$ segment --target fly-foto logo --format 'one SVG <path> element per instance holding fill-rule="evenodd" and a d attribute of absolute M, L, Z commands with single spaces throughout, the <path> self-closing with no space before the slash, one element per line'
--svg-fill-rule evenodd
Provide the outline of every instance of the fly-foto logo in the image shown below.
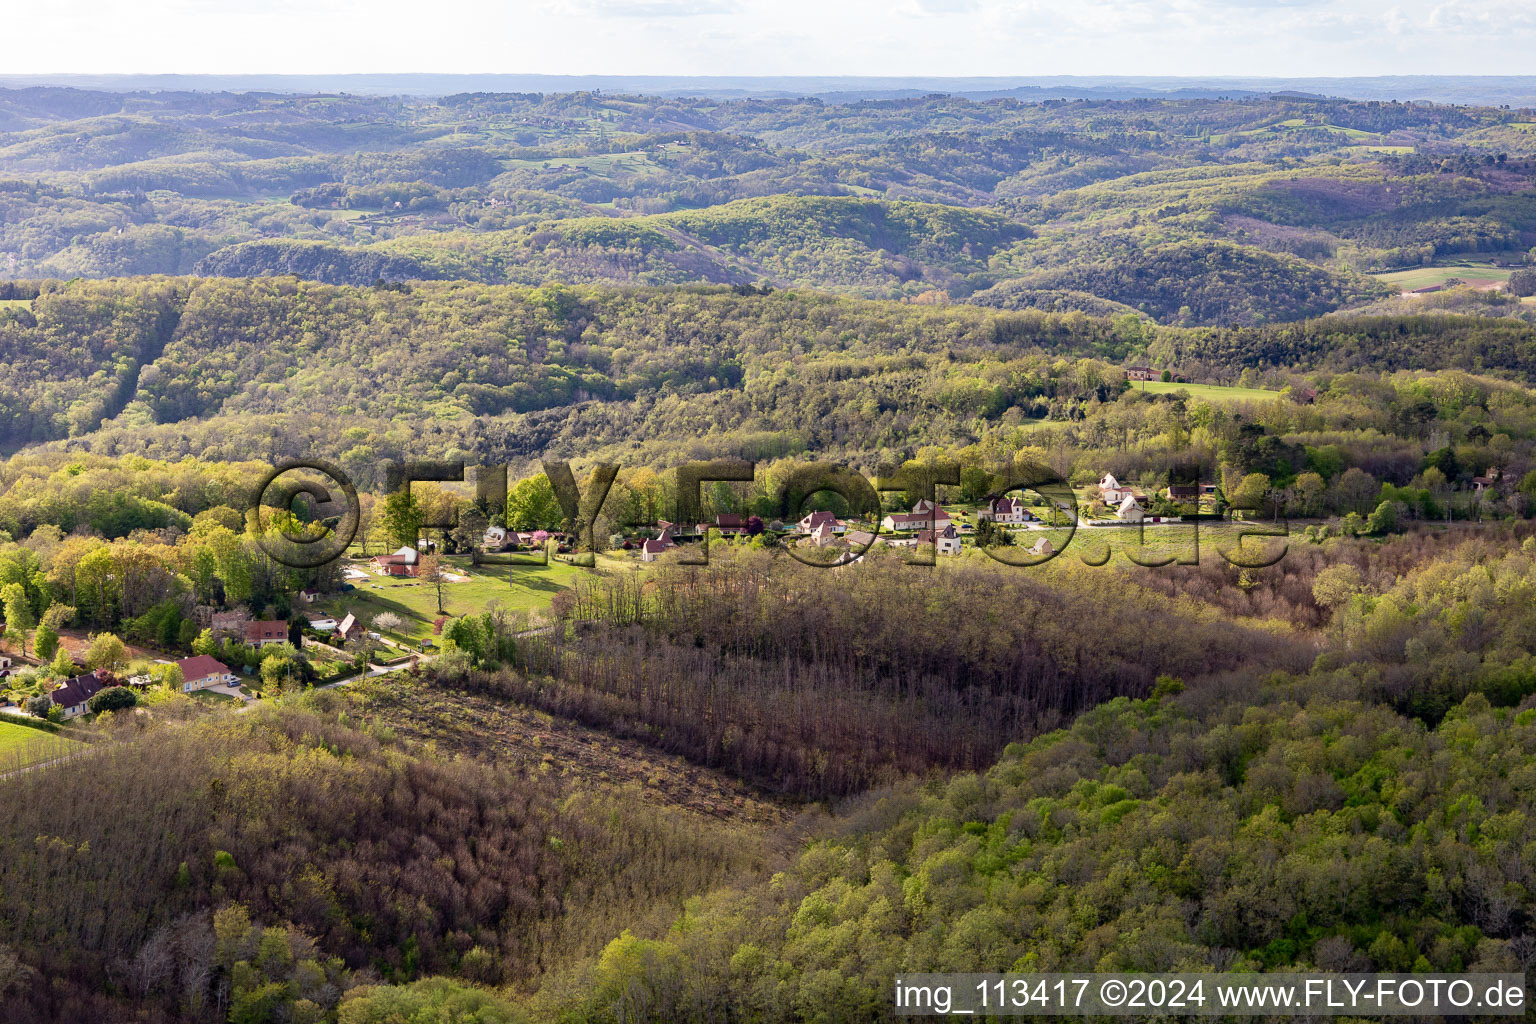
<path fill-rule="evenodd" d="M 806 463 L 778 475 L 771 501 L 774 517 L 797 527 L 783 532 L 783 551 L 806 566 L 833 567 L 856 563 L 879 542 L 913 548 L 907 564 L 932 566 L 943 539 L 960 546 L 949 516 L 938 502 L 938 487 L 960 484 L 959 462 L 937 461 L 882 469 L 872 478 L 833 463 Z M 1144 542 L 1147 520 L 1139 514 L 1107 521 L 1084 518 L 1074 489 L 1048 467 L 1011 464 L 995 478 L 999 488 L 986 502 L 993 510 L 1016 495 L 1030 494 L 1041 515 L 1028 528 L 1043 535 L 1032 545 L 1017 546 L 994 512 L 976 516 L 991 527 L 975 546 L 999 563 L 1016 567 L 1039 565 L 1062 556 L 1082 527 L 1100 532 L 1107 525 L 1134 531 L 1137 543 L 1125 547 L 1126 558 L 1143 567 L 1199 564 L 1201 522 L 1220 521 L 1227 546 L 1215 545 L 1218 555 L 1237 568 L 1257 569 L 1278 563 L 1288 550 L 1284 543 L 1265 545 L 1262 541 L 1289 536 L 1285 520 L 1276 515 L 1274 522 L 1229 521 L 1223 516 L 1194 513 L 1152 520 L 1180 534 L 1181 554 L 1150 551 Z M 282 461 L 252 490 L 247 519 L 264 551 L 278 563 L 294 568 L 315 569 L 342 557 L 358 532 L 362 512 L 357 490 L 344 470 L 325 459 L 299 458 Z M 575 544 L 577 564 L 593 564 L 595 525 L 621 468 L 615 463 L 596 463 L 583 487 L 566 461 L 541 462 Z M 700 524 L 691 531 L 698 541 L 676 555 L 680 565 L 708 565 L 711 528 L 703 522 L 705 483 L 749 483 L 757 480 L 757 464 L 740 459 L 685 463 L 677 468 L 674 524 Z M 468 466 L 463 461 L 413 461 L 385 465 L 386 492 L 407 494 L 415 482 L 468 483 Z M 481 508 L 507 508 L 507 467 L 480 466 L 475 475 L 475 501 Z M 854 521 L 870 528 L 848 530 L 844 520 L 824 511 L 801 516 L 816 495 L 831 495 Z M 813 518 L 839 536 L 830 558 L 812 545 L 793 543 L 799 534 L 814 534 Z M 900 492 L 915 499 L 912 512 L 881 516 L 882 494 Z M 1199 473 L 1184 467 L 1169 472 L 1169 494 L 1192 490 Z M 1079 554 L 1085 565 L 1104 565 L 1112 555 L 1108 544 L 1085 545 Z M 419 528 L 449 531 L 459 524 L 451 518 L 421 520 Z M 551 539 L 541 543 L 544 565 Z M 1261 544 L 1244 546 L 1249 537 Z"/>

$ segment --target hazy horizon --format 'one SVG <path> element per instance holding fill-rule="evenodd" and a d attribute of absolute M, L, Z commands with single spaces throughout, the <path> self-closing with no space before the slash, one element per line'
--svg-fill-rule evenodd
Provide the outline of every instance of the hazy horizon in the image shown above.
<path fill-rule="evenodd" d="M 1047 76 L 801 76 L 450 74 L 416 73 L 214 74 L 0 74 L 0 88 L 55 86 L 124 92 L 147 91 L 251 91 L 436 96 L 460 92 L 528 92 L 555 93 L 581 91 L 722 98 L 813 96 L 830 100 L 918 96 L 936 92 L 979 99 L 1013 96 L 1021 99 L 1251 96 L 1292 93 L 1363 100 L 1425 101 L 1486 105 L 1536 106 L 1536 75 L 1516 76 L 1413 75 L 1328 77 L 1075 75 Z"/>

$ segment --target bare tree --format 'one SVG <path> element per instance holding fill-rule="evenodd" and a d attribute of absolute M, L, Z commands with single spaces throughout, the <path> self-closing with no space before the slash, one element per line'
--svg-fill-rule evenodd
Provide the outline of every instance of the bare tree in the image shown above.
<path fill-rule="evenodd" d="M 435 589 L 438 613 L 445 613 L 446 609 L 444 605 L 444 586 L 447 581 L 442 568 L 440 556 L 436 554 L 429 554 L 422 557 L 420 561 L 417 578 Z"/>

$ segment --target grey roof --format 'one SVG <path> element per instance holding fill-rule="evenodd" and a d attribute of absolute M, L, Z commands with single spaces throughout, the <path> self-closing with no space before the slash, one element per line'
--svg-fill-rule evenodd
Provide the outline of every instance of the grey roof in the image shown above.
<path fill-rule="evenodd" d="M 64 684 L 50 693 L 53 703 L 62 707 L 70 707 L 85 703 L 92 696 L 104 688 L 105 684 L 94 671 L 85 675 L 71 678 Z"/>

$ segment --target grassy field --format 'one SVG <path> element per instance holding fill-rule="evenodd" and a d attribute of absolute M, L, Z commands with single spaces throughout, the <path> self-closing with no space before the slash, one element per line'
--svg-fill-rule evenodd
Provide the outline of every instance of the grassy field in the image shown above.
<path fill-rule="evenodd" d="M 33 300 L 27 299 L 0 299 L 0 309 L 15 308 L 30 308 L 32 304 Z"/>
<path fill-rule="evenodd" d="M 1380 134 L 1352 128 L 1330 124 L 1308 124 L 1304 118 L 1292 118 L 1270 125 L 1234 133 L 1239 136 L 1252 138 L 1264 135 L 1303 132 L 1322 132 L 1343 136 L 1355 142 L 1372 141 L 1378 142 L 1383 138 Z"/>
<path fill-rule="evenodd" d="M 570 586 L 580 576 L 601 570 L 580 569 L 551 559 L 549 566 L 527 565 L 472 565 L 466 556 L 443 556 L 444 569 L 469 578 L 467 582 L 445 584 L 442 593 L 448 616 L 482 612 L 493 600 L 509 611 L 537 611 L 548 607 L 555 594 Z M 418 640 L 432 636 L 431 624 L 438 615 L 435 588 L 411 579 L 370 576 L 369 580 L 356 582 L 356 590 L 319 602 L 311 617 L 329 614 L 339 618 L 351 611 L 365 625 L 381 612 L 390 611 L 406 619 L 400 633 Z"/>
<path fill-rule="evenodd" d="M 1456 278 L 1476 287 L 1486 287 L 1507 282 L 1511 271 L 1486 264 L 1469 263 L 1464 265 L 1449 265 L 1418 268 L 1373 275 L 1377 279 L 1406 291 L 1443 283 L 1452 278 Z"/>
<path fill-rule="evenodd" d="M 42 761 L 65 755 L 78 745 L 78 741 L 67 739 L 36 729 L 0 720 L 0 772 L 9 771 Z"/>
<path fill-rule="evenodd" d="M 1132 383 L 1133 388 L 1153 393 L 1170 393 L 1178 391 L 1186 391 L 1193 397 L 1200 398 L 1210 401 L 1266 401 L 1281 397 L 1281 392 L 1271 390 L 1242 387 L 1168 382 L 1149 381 Z"/>

